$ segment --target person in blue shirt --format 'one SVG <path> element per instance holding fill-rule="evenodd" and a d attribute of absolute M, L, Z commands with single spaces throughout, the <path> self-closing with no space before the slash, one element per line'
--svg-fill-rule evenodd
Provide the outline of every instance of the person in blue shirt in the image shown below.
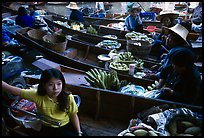
<path fill-rule="evenodd" d="M 143 28 L 142 21 L 139 14 L 141 10 L 139 7 L 134 7 L 130 9 L 129 10 L 129 14 L 125 19 L 125 24 L 124 26 L 126 31 L 134 31 L 143 33 Z"/>
<path fill-rule="evenodd" d="M 79 8 L 76 3 L 77 2 L 70 2 L 68 6 L 65 6 L 71 10 L 70 18 L 68 19 L 79 22 L 84 22 L 84 19 L 83 14 L 80 10 L 79 12 Z"/>
<path fill-rule="evenodd" d="M 200 74 L 197 67 L 194 64 L 195 60 L 195 56 L 193 52 L 189 49 L 187 48 L 183 48 L 173 53 L 170 59 L 172 66 L 169 66 L 169 70 L 170 68 L 174 71 L 172 73 L 168 75 L 167 79 L 165 81 L 165 86 L 161 88 L 161 94 L 159 98 L 162 99 L 185 103 L 189 104 L 198 105 L 202 105 L 202 82 Z"/>
<path fill-rule="evenodd" d="M 18 14 L 16 18 L 15 19 L 16 24 L 22 27 L 32 27 L 32 26 L 34 22 L 34 18 L 33 20 L 32 16 L 30 16 L 26 8 L 24 7 L 19 7 L 18 12 Z"/>
<path fill-rule="evenodd" d="M 95 9 L 96 9 L 94 13 L 89 16 L 92 17 L 105 18 L 106 17 L 106 13 L 105 9 L 104 2 L 96 2 Z"/>
<path fill-rule="evenodd" d="M 145 77 L 148 78 L 156 79 L 160 79 L 160 80 L 159 84 L 163 85 L 162 84 L 166 78 L 169 73 L 171 73 L 172 72 L 166 69 L 169 66 L 171 66 L 170 58 L 172 54 L 176 51 L 180 51 L 180 49 L 185 48 L 183 47 L 188 48 L 192 50 L 192 46 L 190 42 L 186 40 L 187 36 L 189 32 L 190 26 L 189 26 L 183 22 L 179 24 L 177 24 L 170 28 L 164 27 L 165 29 L 165 33 L 167 34 L 167 38 L 165 42 L 165 43 L 168 48 L 168 52 L 163 58 L 161 61 L 161 65 L 158 70 L 158 68 L 152 67 L 151 71 L 152 70 L 153 70 L 152 72 L 147 74 Z"/>

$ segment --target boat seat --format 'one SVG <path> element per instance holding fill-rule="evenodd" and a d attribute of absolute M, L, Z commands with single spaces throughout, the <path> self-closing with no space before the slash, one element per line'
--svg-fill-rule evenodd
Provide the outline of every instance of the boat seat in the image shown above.
<path fill-rule="evenodd" d="M 70 48 L 66 49 L 63 53 L 63 55 L 71 58 L 75 58 L 76 57 L 78 52 L 76 48 Z"/>

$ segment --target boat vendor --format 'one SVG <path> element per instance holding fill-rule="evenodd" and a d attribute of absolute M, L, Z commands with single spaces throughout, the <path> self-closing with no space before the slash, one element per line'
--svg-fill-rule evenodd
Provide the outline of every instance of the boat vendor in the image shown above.
<path fill-rule="evenodd" d="M 69 92 L 65 92 L 65 80 L 63 75 L 62 72 L 57 69 L 53 68 L 49 69 L 47 69 L 42 72 L 39 84 L 37 88 L 38 89 L 23 89 L 10 85 L 3 81 L 2 82 L 2 88 L 3 92 L 11 93 L 15 95 L 17 95 L 24 99 L 28 100 L 35 103 L 37 107 L 37 112 L 48 119 L 49 119 L 57 123 L 59 125 L 49 123 L 44 121 L 42 121 L 42 126 L 41 130 L 37 133 L 42 136 L 86 136 L 87 134 L 82 130 L 79 119 L 77 114 L 78 110 L 78 108 L 75 102 L 73 95 Z"/>
<path fill-rule="evenodd" d="M 71 10 L 70 18 L 68 19 L 80 22 L 84 22 L 84 19 L 83 14 L 80 10 L 79 12 L 79 7 L 78 7 L 76 2 L 70 2 L 68 6 L 65 6 Z"/>
<path fill-rule="evenodd" d="M 124 24 L 125 31 L 134 31 L 138 32 L 143 33 L 143 28 L 142 21 L 139 14 L 141 12 L 141 8 L 139 7 L 134 7 L 129 9 L 129 14 L 125 19 L 125 26 Z"/>
<path fill-rule="evenodd" d="M 18 12 L 18 14 L 15 19 L 16 24 L 22 27 L 32 27 L 34 22 L 34 18 L 33 20 L 32 16 L 30 16 L 28 10 L 24 7 L 19 7 Z"/>
<path fill-rule="evenodd" d="M 169 11 L 165 10 L 166 11 L 161 11 L 160 13 L 156 18 L 157 20 L 161 22 L 162 26 L 171 27 L 172 27 L 176 24 L 175 19 L 177 19 L 179 15 L 179 14 L 173 11 Z"/>
<path fill-rule="evenodd" d="M 189 21 L 194 23 L 198 25 L 201 23 L 202 23 L 202 2 L 199 2 L 198 7 L 197 5 L 194 9 L 190 9 L 190 7 L 189 9 L 190 3 L 188 4 L 187 11 L 188 13 L 192 14 L 191 19 L 190 17 Z"/>
<path fill-rule="evenodd" d="M 91 17 L 105 18 L 106 17 L 106 13 L 105 9 L 104 2 L 96 2 L 95 9 L 96 7 L 96 10 L 93 15 L 92 13 L 90 16 Z"/>
<path fill-rule="evenodd" d="M 154 66 L 150 69 L 153 71 L 149 73 L 144 77 L 154 79 L 160 79 L 161 83 L 168 75 L 168 74 L 173 73 L 168 71 L 170 70 L 166 70 L 166 67 L 171 66 L 172 66 L 169 58 L 170 58 L 172 54 L 174 51 L 178 51 L 182 48 L 184 47 L 188 48 L 192 50 L 192 46 L 190 42 L 187 40 L 186 39 L 189 32 L 191 28 L 191 26 L 190 26 L 184 22 L 179 23 L 181 24 L 176 24 L 176 25 L 170 28 L 164 27 L 165 34 L 167 34 L 167 38 L 165 42 L 166 46 L 166 50 L 165 48 L 167 54 L 163 56 L 163 58 L 161 61 L 161 65 L 159 68 L 155 66 Z"/>
<path fill-rule="evenodd" d="M 183 49 L 173 53 L 170 59 L 172 66 L 168 68 L 173 68 L 173 71 L 163 83 L 166 86 L 162 87 L 164 85 L 156 85 L 157 89 L 160 89 L 161 93 L 159 97 L 161 99 L 162 99 L 189 104 L 198 105 L 202 105 L 202 82 L 201 78 L 200 73 L 194 63 L 195 57 L 195 56 L 192 51 L 186 48 L 183 48 Z"/>

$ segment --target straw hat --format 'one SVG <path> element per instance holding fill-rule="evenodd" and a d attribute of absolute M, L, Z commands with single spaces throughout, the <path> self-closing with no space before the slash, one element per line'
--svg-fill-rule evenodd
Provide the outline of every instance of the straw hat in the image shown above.
<path fill-rule="evenodd" d="M 181 37 L 183 41 L 184 40 L 189 46 L 189 44 L 186 39 L 189 32 L 185 27 L 180 24 L 176 24 L 175 26 L 169 28 L 164 26 L 163 25 L 164 29 L 164 32 L 167 34 L 172 33 L 172 32 L 177 35 Z"/>
<path fill-rule="evenodd" d="M 72 9 L 79 9 L 79 8 L 76 3 L 77 2 L 70 2 L 68 6 L 66 6 L 67 8 Z"/>
<path fill-rule="evenodd" d="M 166 16 L 170 17 L 174 19 L 178 17 L 179 15 L 179 13 L 173 11 L 169 11 L 165 10 L 166 11 L 161 11 L 160 14 L 155 18 L 160 21 L 161 21 L 162 18 Z"/>

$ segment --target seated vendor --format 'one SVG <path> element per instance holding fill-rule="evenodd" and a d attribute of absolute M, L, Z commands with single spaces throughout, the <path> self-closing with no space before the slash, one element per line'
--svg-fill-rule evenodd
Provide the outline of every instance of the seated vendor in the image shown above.
<path fill-rule="evenodd" d="M 186 48 L 183 48 L 185 49 L 176 52 L 171 56 L 170 61 L 172 62 L 172 66 L 169 66 L 169 69 L 173 67 L 173 73 L 169 74 L 167 78 L 164 83 L 165 86 L 161 88 L 161 94 L 159 98 L 162 99 L 169 100 L 177 102 L 188 103 L 186 104 L 201 105 L 202 103 L 202 92 L 202 82 L 201 78 L 200 73 L 197 68 L 194 64 L 195 56 L 192 51 Z"/>

